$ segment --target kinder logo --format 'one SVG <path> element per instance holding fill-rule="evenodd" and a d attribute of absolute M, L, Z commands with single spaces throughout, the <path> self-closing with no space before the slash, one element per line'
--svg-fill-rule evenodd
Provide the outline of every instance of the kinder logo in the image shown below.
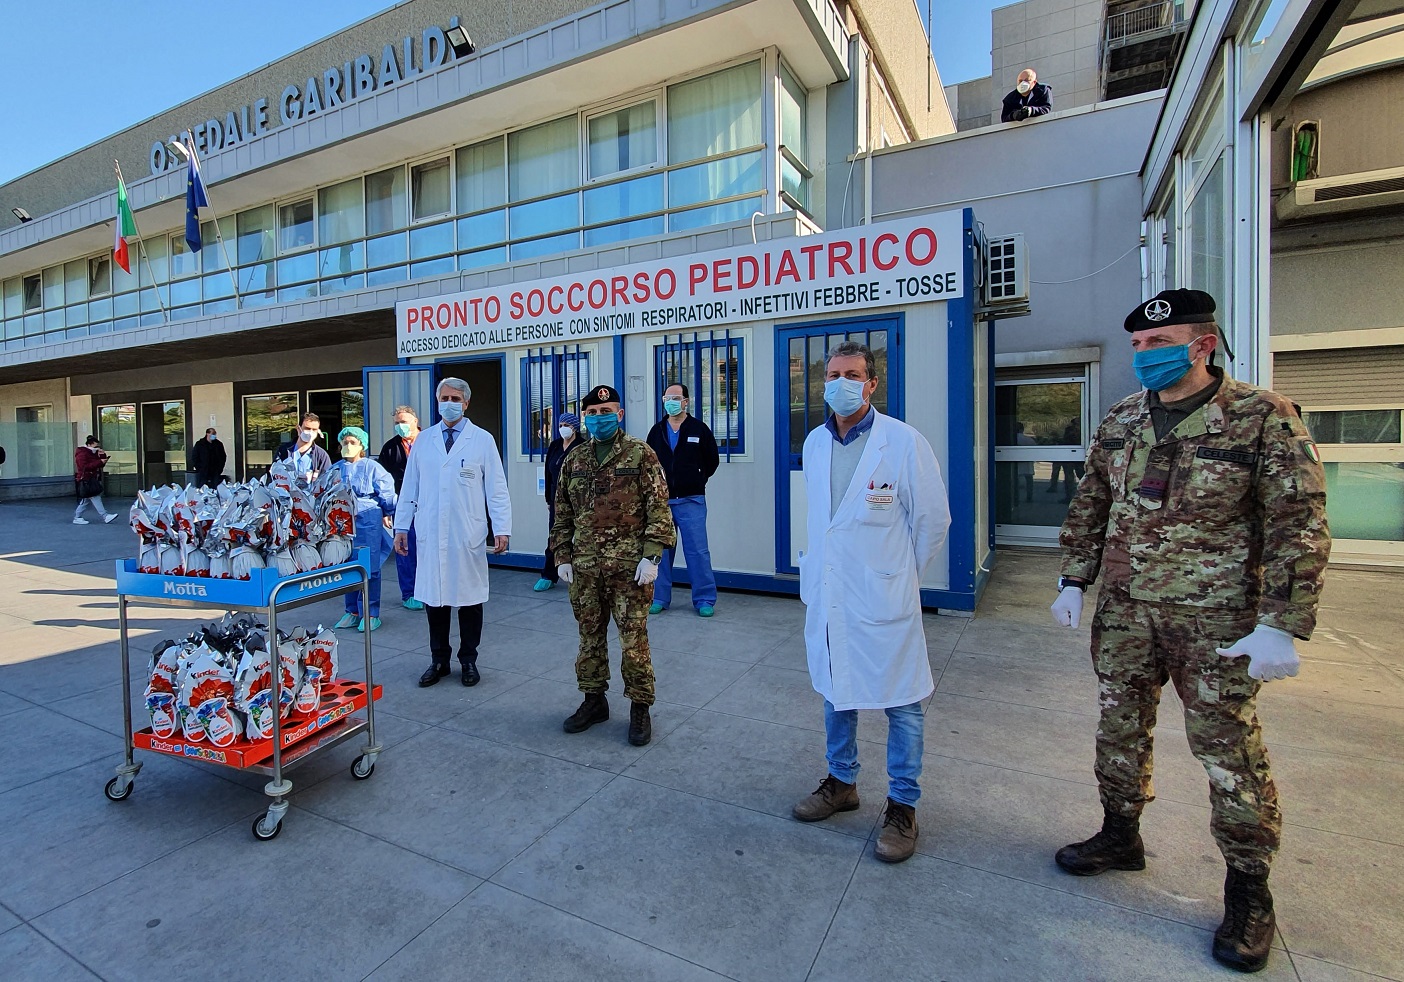
<path fill-rule="evenodd" d="M 298 592 L 303 592 L 311 590 L 318 590 L 341 582 L 344 578 L 344 574 L 340 573 L 324 576 L 302 582 L 298 588 Z"/>
<path fill-rule="evenodd" d="M 153 739 L 150 744 L 150 750 L 178 754 L 182 753 L 183 744 L 177 743 L 171 743 L 155 740 Z"/>
<path fill-rule="evenodd" d="M 204 597 L 208 596 L 207 589 L 204 585 L 195 583 L 178 582 L 166 579 L 163 583 L 163 595 Z"/>

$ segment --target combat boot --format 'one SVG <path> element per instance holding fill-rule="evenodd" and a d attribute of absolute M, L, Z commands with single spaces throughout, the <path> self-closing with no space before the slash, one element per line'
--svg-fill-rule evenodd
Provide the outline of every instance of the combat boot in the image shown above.
<path fill-rule="evenodd" d="M 876 844 L 875 855 L 877 859 L 890 863 L 904 862 L 914 853 L 918 832 L 914 806 L 899 803 L 889 798 L 887 804 L 883 822 L 883 827 Z"/>
<path fill-rule="evenodd" d="M 631 706 L 630 721 L 628 732 L 628 742 L 635 746 L 645 746 L 651 741 L 651 720 L 649 706 L 638 702 L 633 702 Z"/>
<path fill-rule="evenodd" d="M 1090 839 L 1065 846 L 1058 851 L 1055 857 L 1056 864 L 1068 873 L 1081 876 L 1098 875 L 1109 870 L 1143 870 L 1145 866 L 1144 845 L 1139 833 L 1139 818 L 1127 818 L 1106 812 L 1101 830 Z"/>
<path fill-rule="evenodd" d="M 843 782 L 832 775 L 827 775 L 815 791 L 795 805 L 792 810 L 793 817 L 799 821 L 810 822 L 820 821 L 828 818 L 837 812 L 857 810 L 860 806 L 856 785 Z"/>
<path fill-rule="evenodd" d="M 609 720 L 609 712 L 606 694 L 602 693 L 586 693 L 580 707 L 562 723 L 564 731 L 568 733 L 579 733 L 598 723 Z"/>
<path fill-rule="evenodd" d="M 1275 917 L 1273 900 L 1267 885 L 1268 874 L 1253 875 L 1228 866 L 1224 891 L 1224 919 L 1215 933 L 1212 954 L 1215 959 L 1226 966 L 1245 973 L 1258 972 L 1267 964 L 1275 931 Z"/>

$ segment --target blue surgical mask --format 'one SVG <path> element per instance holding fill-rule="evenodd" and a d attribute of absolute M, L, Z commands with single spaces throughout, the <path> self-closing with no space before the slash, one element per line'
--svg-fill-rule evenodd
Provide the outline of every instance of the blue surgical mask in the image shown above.
<path fill-rule="evenodd" d="M 839 378 L 826 381 L 824 389 L 825 400 L 838 416 L 847 417 L 856 413 L 863 406 L 863 390 L 866 382 L 847 378 Z"/>
<path fill-rule="evenodd" d="M 663 404 L 665 412 L 668 416 L 675 416 L 680 414 L 682 410 L 682 404 L 680 399 L 665 399 Z"/>
<path fill-rule="evenodd" d="M 586 415 L 584 421 L 586 429 L 592 439 L 603 442 L 611 440 L 618 432 L 620 421 L 617 414 L 612 413 L 608 414 Z"/>
<path fill-rule="evenodd" d="M 1138 380 L 1147 390 L 1160 391 L 1171 387 L 1180 381 L 1190 370 L 1192 366 L 1188 344 L 1137 351 L 1133 357 L 1133 369 Z"/>
<path fill-rule="evenodd" d="M 443 421 L 451 425 L 457 422 L 463 417 L 464 411 L 464 406 L 461 402 L 441 401 L 438 405 L 439 413 Z"/>
<path fill-rule="evenodd" d="M 393 428 L 396 435 L 402 438 L 408 438 L 411 431 L 411 426 L 407 423 L 396 423 Z"/>
<path fill-rule="evenodd" d="M 315 439 L 316 433 L 311 430 L 305 429 L 300 431 L 299 437 L 302 442 L 309 443 Z"/>

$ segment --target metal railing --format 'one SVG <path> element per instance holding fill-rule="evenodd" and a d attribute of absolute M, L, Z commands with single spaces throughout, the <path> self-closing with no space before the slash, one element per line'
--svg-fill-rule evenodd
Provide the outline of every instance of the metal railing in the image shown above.
<path fill-rule="evenodd" d="M 1138 35 L 1156 32 L 1174 25 L 1182 17 L 1183 5 L 1172 0 L 1163 1 L 1109 15 L 1106 19 L 1104 40 L 1108 43 L 1133 41 Z"/>

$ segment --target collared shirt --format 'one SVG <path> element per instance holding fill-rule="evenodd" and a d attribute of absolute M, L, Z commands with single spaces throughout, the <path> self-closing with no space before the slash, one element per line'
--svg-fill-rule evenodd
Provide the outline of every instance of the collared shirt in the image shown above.
<path fill-rule="evenodd" d="M 872 427 L 875 416 L 874 411 L 870 405 L 867 412 L 861 420 L 852 426 L 844 436 L 839 435 L 836 417 L 833 413 L 826 419 L 824 424 L 836 441 L 842 446 L 847 446 L 856 440 L 864 433 Z"/>
<path fill-rule="evenodd" d="M 462 421 L 460 418 L 459 423 L 452 426 L 445 424 L 443 432 L 444 434 L 445 448 L 446 452 L 450 450 L 458 435 L 457 430 Z"/>
<path fill-rule="evenodd" d="M 289 455 L 293 464 L 294 473 L 300 475 L 310 474 L 312 467 L 313 455 L 311 452 L 311 446 L 316 445 L 314 440 L 312 444 L 306 444 L 307 450 L 299 452 L 297 448 Z"/>

